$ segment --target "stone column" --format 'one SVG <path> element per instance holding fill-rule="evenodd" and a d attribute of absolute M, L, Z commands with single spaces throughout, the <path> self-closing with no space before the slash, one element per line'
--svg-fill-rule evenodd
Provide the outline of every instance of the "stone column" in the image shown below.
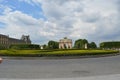
<path fill-rule="evenodd" d="M 69 44 L 67 43 L 65 43 L 66 48 L 68 49 L 69 48 Z"/>

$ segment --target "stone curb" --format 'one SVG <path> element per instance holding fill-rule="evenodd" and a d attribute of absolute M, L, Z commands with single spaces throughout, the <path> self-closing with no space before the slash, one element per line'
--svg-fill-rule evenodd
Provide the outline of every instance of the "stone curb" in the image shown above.
<path fill-rule="evenodd" d="M 4 56 L 0 56 L 4 59 L 30 59 L 34 60 L 39 59 L 77 59 L 90 58 L 94 58 L 107 57 L 120 55 L 120 53 L 114 53 L 116 54 L 111 54 L 97 55 L 92 55 L 78 56 L 67 56 L 53 57 L 14 57 Z"/>

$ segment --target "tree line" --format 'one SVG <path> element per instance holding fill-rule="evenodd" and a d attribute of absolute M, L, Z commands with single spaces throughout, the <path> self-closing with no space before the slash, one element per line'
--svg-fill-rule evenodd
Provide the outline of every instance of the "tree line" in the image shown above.
<path fill-rule="evenodd" d="M 74 44 L 74 48 L 79 49 L 85 49 L 85 44 L 87 44 L 87 48 L 89 49 L 93 49 L 97 48 L 97 46 L 95 42 L 93 42 L 89 43 L 88 40 L 84 39 L 80 39 L 76 40 Z"/>
<path fill-rule="evenodd" d="M 74 44 L 73 49 L 85 49 L 85 44 L 87 44 L 87 48 L 89 49 L 93 49 L 97 48 L 97 46 L 95 42 L 93 42 L 89 43 L 88 40 L 84 39 L 79 39 L 77 40 L 76 40 Z M 59 47 L 59 42 L 51 40 L 48 42 L 48 45 L 44 45 L 44 48 L 49 49 L 58 49 Z"/>
<path fill-rule="evenodd" d="M 95 42 L 91 42 L 89 43 L 87 39 L 77 39 L 79 40 L 75 40 L 73 47 L 73 49 L 85 49 L 85 44 L 87 44 L 87 49 L 96 49 L 97 47 L 96 43 Z M 9 49 L 41 49 L 41 46 L 37 44 L 14 44 L 16 45 L 12 44 L 14 45 L 10 45 Z M 116 48 L 120 48 L 120 41 L 113 41 L 109 42 L 102 42 L 99 44 L 99 48 L 104 49 L 102 48 L 107 49 L 105 48 L 109 49 L 107 48 L 111 49 Z M 59 42 L 51 40 L 46 44 L 48 45 L 44 44 L 46 45 L 42 45 L 43 49 L 59 49 Z M 0 44 L 0 49 L 5 49 L 5 47 L 1 45 Z"/>
<path fill-rule="evenodd" d="M 110 42 L 104 42 L 100 43 L 100 48 L 110 48 L 108 49 L 116 48 L 120 48 L 120 41 L 112 41 Z"/>

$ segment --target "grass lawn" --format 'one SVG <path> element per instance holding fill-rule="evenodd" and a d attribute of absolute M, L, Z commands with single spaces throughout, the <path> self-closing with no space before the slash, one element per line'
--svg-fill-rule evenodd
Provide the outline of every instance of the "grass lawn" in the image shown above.
<path fill-rule="evenodd" d="M 118 51 L 112 50 L 0 50 L 0 56 L 29 56 L 27 57 L 31 56 L 38 57 L 42 57 L 57 56 L 77 56 L 92 55 L 98 55 L 109 54 L 113 54 L 118 53 Z"/>

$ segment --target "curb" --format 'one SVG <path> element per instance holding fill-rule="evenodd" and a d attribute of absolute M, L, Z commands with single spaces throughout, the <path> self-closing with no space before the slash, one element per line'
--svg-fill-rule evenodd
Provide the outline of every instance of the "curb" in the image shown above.
<path fill-rule="evenodd" d="M 120 55 L 120 53 L 114 53 L 116 54 L 111 54 L 97 55 L 92 55 L 78 56 L 67 56 L 53 57 L 19 57 L 15 56 L 17 57 L 5 56 L 1 56 L 3 60 L 4 59 L 19 59 L 17 60 L 21 59 L 20 60 L 24 59 L 22 60 L 26 59 L 27 60 L 28 59 L 29 60 L 33 59 L 31 60 L 42 59 L 77 59 L 90 58 L 94 58 L 107 57 Z"/>

